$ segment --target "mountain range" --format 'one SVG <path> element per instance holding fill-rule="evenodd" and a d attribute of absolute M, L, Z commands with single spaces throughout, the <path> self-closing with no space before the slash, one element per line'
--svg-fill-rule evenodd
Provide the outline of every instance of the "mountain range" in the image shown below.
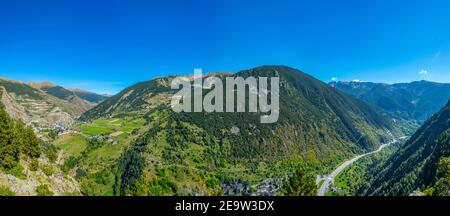
<path fill-rule="evenodd" d="M 450 100 L 445 107 L 435 114 L 422 125 L 413 136 L 392 155 L 389 160 L 384 163 L 374 171 L 375 175 L 370 187 L 365 190 L 365 195 L 408 195 L 417 190 L 422 191 L 429 187 L 431 187 L 439 180 L 438 171 L 438 166 L 442 159 L 450 157 Z M 447 179 L 445 195 L 450 193 L 448 179 Z"/>
<path fill-rule="evenodd" d="M 445 105 L 450 97 L 450 84 L 439 83 L 426 81 L 420 81 L 408 83 L 389 84 L 366 82 L 352 82 L 341 81 L 329 83 L 330 85 L 347 93 L 357 98 L 381 109 L 390 114 L 393 118 L 415 121 L 421 124 L 438 111 Z"/>
<path fill-rule="evenodd" d="M 36 125 L 50 125 L 56 122 L 64 122 L 66 123 L 78 117 L 83 113 L 96 105 L 100 101 L 99 98 L 105 99 L 107 97 L 91 93 L 80 93 L 80 91 L 72 91 L 48 82 L 38 83 L 23 83 L 23 82 L 0 78 L 0 87 L 1 101 L 5 106 L 6 111 L 14 118 L 19 119 L 26 123 L 32 123 Z M 77 95 L 82 95 L 86 98 L 93 97 L 89 95 L 97 95 L 97 97 L 92 100 L 87 100 Z"/>
<path fill-rule="evenodd" d="M 328 172 L 346 159 L 378 148 L 381 144 L 415 131 L 408 141 L 400 146 L 385 162 L 373 165 L 370 170 L 370 177 L 361 195 L 408 195 L 416 190 L 442 191 L 435 185 L 442 180 L 442 161 L 449 156 L 449 135 L 450 103 L 444 106 L 450 97 L 449 85 L 423 81 L 404 84 L 389 84 L 354 82 L 335 82 L 327 84 L 299 70 L 285 66 L 263 66 L 234 73 L 206 74 L 205 78 L 213 75 L 223 80 L 230 77 L 280 77 L 280 109 L 278 122 L 270 124 L 260 124 L 261 113 L 238 113 L 174 112 L 170 105 L 172 96 L 177 92 L 171 88 L 171 81 L 178 76 L 161 77 L 135 84 L 112 96 L 101 95 L 78 89 L 67 89 L 48 82 L 27 84 L 17 81 L 0 79 L 0 92 L 2 107 L 11 117 L 36 126 L 50 126 L 56 122 L 74 122 L 70 126 L 48 131 L 40 135 L 45 141 L 44 148 L 57 155 L 52 162 L 45 161 L 46 166 L 52 167 L 72 185 L 71 190 L 86 195 L 276 195 L 283 194 L 282 182 L 286 183 L 299 164 L 307 166 L 302 172 L 321 174 Z M 38 172 L 41 177 L 44 168 L 39 168 L 35 171 L 29 171 L 30 161 L 19 161 L 28 174 Z M 21 194 L 35 194 L 23 185 Z M 61 195 L 57 185 L 48 183 L 49 190 L 54 189 Z M 30 183 L 34 175 L 27 175 Z M 213 89 L 204 89 L 204 95 Z"/>

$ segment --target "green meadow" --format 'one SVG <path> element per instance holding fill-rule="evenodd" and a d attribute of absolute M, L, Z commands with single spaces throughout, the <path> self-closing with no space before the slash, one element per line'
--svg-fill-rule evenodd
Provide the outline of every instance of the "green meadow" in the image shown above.
<path fill-rule="evenodd" d="M 115 133 L 119 131 L 118 135 L 126 136 L 125 134 L 129 134 L 135 129 L 140 127 L 144 125 L 145 120 L 141 118 L 136 118 L 126 117 L 124 118 L 111 118 L 113 119 L 101 118 L 96 120 L 90 123 L 81 124 L 76 126 L 80 131 L 82 133 L 88 135 L 102 135 Z"/>

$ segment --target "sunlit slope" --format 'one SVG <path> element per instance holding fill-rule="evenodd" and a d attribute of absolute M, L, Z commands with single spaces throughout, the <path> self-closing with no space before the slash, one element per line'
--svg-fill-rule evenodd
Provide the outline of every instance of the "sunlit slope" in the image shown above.
<path fill-rule="evenodd" d="M 38 125 L 49 125 L 55 122 L 68 122 L 80 115 L 88 109 L 92 107 L 92 105 L 84 101 L 80 101 L 75 98 L 69 100 L 62 99 L 39 89 L 18 81 L 4 79 L 0 79 L 0 85 L 2 96 L 2 103 L 7 107 L 6 111 L 14 111 L 9 113 L 11 116 L 16 117 L 26 123 L 34 123 Z"/>

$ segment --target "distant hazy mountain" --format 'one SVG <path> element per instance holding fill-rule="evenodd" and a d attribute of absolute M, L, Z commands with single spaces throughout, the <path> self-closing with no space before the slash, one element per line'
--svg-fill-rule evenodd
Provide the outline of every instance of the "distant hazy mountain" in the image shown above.
<path fill-rule="evenodd" d="M 47 81 L 46 81 L 38 83 L 36 82 L 29 82 L 28 85 L 32 86 L 32 87 L 46 91 L 46 92 L 55 96 L 61 99 L 67 100 L 71 98 L 72 97 L 76 96 L 88 102 L 92 103 L 97 104 L 101 102 L 107 98 L 110 97 L 109 95 L 99 94 L 85 90 L 77 88 L 71 88 L 67 89 L 63 87 L 54 85 L 54 84 Z"/>
<path fill-rule="evenodd" d="M 32 122 L 43 125 L 48 125 L 54 122 L 66 122 L 80 115 L 87 110 L 96 105 L 80 98 L 70 91 L 61 87 L 52 84 L 48 82 L 40 83 L 34 83 L 26 84 L 22 82 L 0 78 L 0 87 L 1 101 L 9 115 L 24 122 L 28 123 Z"/>
<path fill-rule="evenodd" d="M 75 93 L 71 91 L 60 86 L 53 86 L 51 87 L 42 87 L 41 90 L 45 91 L 45 92 L 54 96 L 60 99 L 67 101 L 82 112 L 86 111 L 90 109 L 96 105 L 96 103 L 93 103 L 86 100 L 80 97 Z"/>
<path fill-rule="evenodd" d="M 450 100 L 449 103 L 437 113 L 424 123 L 424 125 L 386 162 L 375 171 L 374 179 L 365 193 L 368 195 L 408 195 L 417 189 L 422 190 L 434 184 L 438 179 L 437 170 L 439 162 L 445 157 L 450 157 Z M 448 187 L 450 186 L 448 178 L 445 184 L 447 188 L 446 195 L 450 194 Z M 448 167 L 446 167 L 444 171 L 448 172 Z"/>
<path fill-rule="evenodd" d="M 415 120 L 419 122 L 423 122 L 440 109 L 450 98 L 450 84 L 445 84 L 425 81 L 421 81 L 409 83 L 393 84 L 392 85 L 379 83 L 363 82 L 346 82 L 340 81 L 330 83 L 330 85 L 345 92 L 382 109 L 393 115 L 394 117 L 401 118 L 408 120 Z"/>
<path fill-rule="evenodd" d="M 170 99 L 174 91 L 170 89 L 171 77 L 160 78 L 134 85 L 111 97 L 81 116 L 82 120 L 90 121 L 103 117 L 144 117 L 147 121 L 146 126 L 134 132 L 139 138 L 132 142 L 129 149 L 122 154 L 118 167 L 118 177 L 115 183 L 116 194 L 151 194 L 155 195 L 186 194 L 213 194 L 215 189 L 222 183 L 237 181 L 251 182 L 263 178 L 260 173 L 252 170 L 267 163 L 267 171 L 272 173 L 273 165 L 290 159 L 301 158 L 312 163 L 330 161 L 340 156 L 358 152 L 363 152 L 376 147 L 384 140 L 392 138 L 386 131 L 389 130 L 395 134 L 399 133 L 393 123 L 370 106 L 298 70 L 282 66 L 263 66 L 231 75 L 221 74 L 220 77 L 233 76 L 280 77 L 280 113 L 279 122 L 272 124 L 263 124 L 259 122 L 260 113 L 174 113 L 170 107 Z M 149 177 L 159 175 L 158 182 Z M 158 188 L 163 182 L 168 188 Z M 243 170 L 231 173 L 230 170 Z"/>
<path fill-rule="evenodd" d="M 109 97 L 110 97 L 109 95 L 93 93 L 82 89 L 68 89 L 71 91 L 81 98 L 92 103 L 96 103 L 97 104 L 103 101 Z"/>

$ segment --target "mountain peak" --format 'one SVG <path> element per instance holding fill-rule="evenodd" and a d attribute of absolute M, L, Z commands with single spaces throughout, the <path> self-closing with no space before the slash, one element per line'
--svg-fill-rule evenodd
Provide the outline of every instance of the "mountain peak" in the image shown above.
<path fill-rule="evenodd" d="M 21 84 L 25 84 L 23 82 L 19 81 L 6 78 L 2 77 L 0 77 L 0 81 L 3 81 L 12 83 Z"/>
<path fill-rule="evenodd" d="M 48 81 L 44 81 L 42 82 L 29 82 L 28 85 L 30 86 L 38 89 L 51 87 L 55 87 L 56 85 Z"/>

